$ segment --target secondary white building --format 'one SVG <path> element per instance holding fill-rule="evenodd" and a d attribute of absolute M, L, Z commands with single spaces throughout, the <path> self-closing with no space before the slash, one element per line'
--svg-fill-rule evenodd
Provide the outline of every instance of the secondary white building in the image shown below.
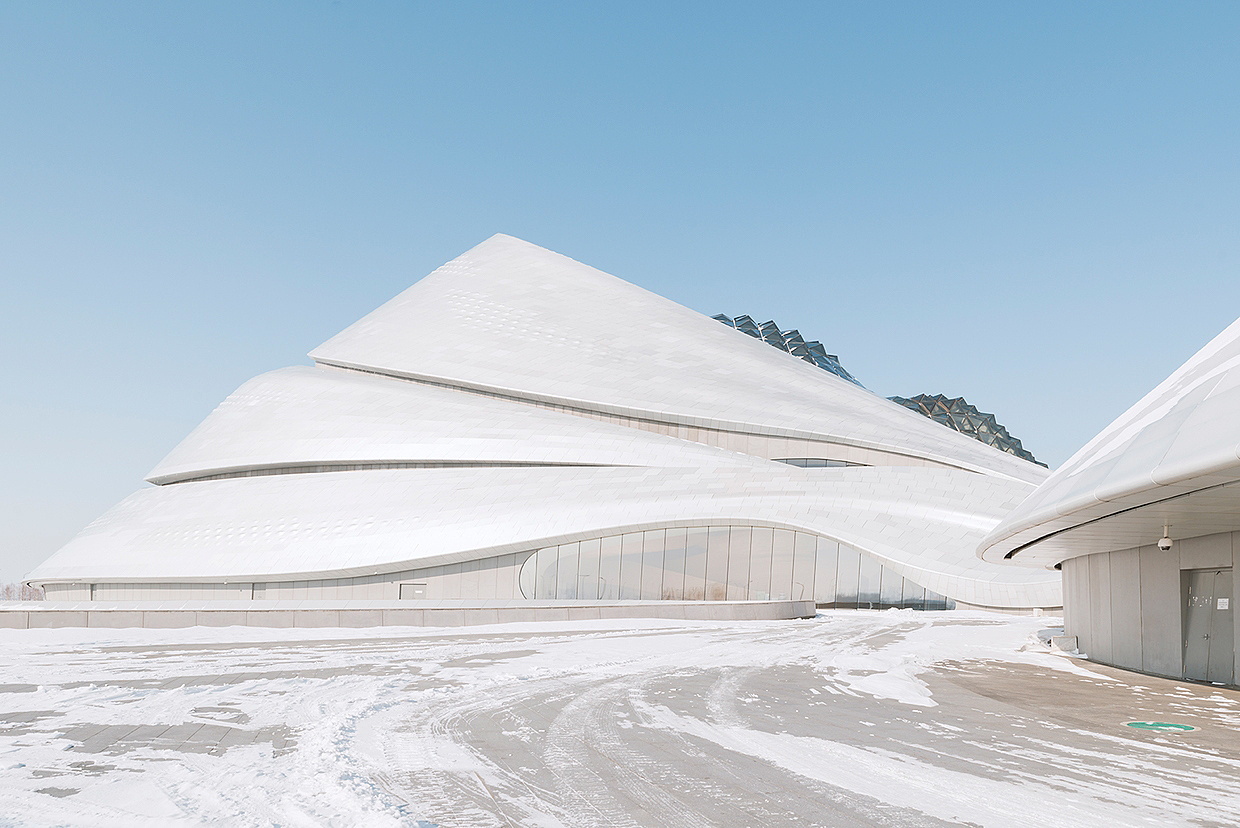
<path fill-rule="evenodd" d="M 1063 571 L 1065 630 L 1091 658 L 1118 666 L 1169 676 L 1234 684 L 1237 634 L 1232 577 L 1240 536 L 1240 323 L 1235 322 L 1072 457 L 993 530 L 980 547 L 983 559 Z"/>
<path fill-rule="evenodd" d="M 315 365 L 277 370 L 246 382 L 158 465 L 143 488 L 99 518 L 28 577 L 55 600 L 279 599 L 807 599 L 838 606 L 1053 608 L 1061 604 L 1058 572 L 1004 566 L 977 558 L 977 543 L 1046 478 L 1047 470 L 945 427 L 797 357 L 622 280 L 523 241 L 500 235 L 463 254 L 311 352 Z"/>

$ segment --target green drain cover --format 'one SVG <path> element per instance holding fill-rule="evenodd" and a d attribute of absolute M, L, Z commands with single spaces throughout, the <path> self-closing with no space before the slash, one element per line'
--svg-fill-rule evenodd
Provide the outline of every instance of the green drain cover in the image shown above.
<path fill-rule="evenodd" d="M 1130 727 L 1146 730 L 1165 731 L 1174 731 L 1183 732 L 1196 730 L 1196 727 L 1184 724 L 1164 722 L 1149 722 L 1133 721 L 1125 723 Z"/>

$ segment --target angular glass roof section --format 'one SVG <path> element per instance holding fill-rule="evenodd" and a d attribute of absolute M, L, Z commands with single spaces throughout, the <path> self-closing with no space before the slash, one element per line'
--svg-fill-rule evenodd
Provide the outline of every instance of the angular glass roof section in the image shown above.
<path fill-rule="evenodd" d="M 962 398 L 948 398 L 943 395 L 922 394 L 911 398 L 895 396 L 888 399 L 988 445 L 1043 467 L 1048 467 L 1039 461 L 990 414 L 982 412 Z M 733 318 L 719 313 L 713 318 L 748 335 L 813 364 L 859 387 L 865 387 L 839 363 L 838 356 L 827 353 L 820 341 L 806 341 L 797 329 L 781 330 L 774 321 L 759 323 L 746 314 Z"/>
<path fill-rule="evenodd" d="M 910 398 L 896 396 L 889 399 L 959 432 L 973 437 L 982 442 L 1038 465 L 1047 467 L 1024 449 L 1020 440 L 1013 437 L 1003 425 L 999 424 L 993 414 L 981 412 L 962 397 L 948 398 L 943 395 L 932 395 L 923 394 Z"/>
<path fill-rule="evenodd" d="M 824 346 L 818 341 L 806 341 L 796 329 L 782 331 L 773 320 L 758 324 L 748 314 L 732 318 L 722 314 L 717 314 L 713 318 L 750 336 L 762 340 L 775 347 L 813 364 L 859 387 L 865 387 L 839 363 L 838 356 L 826 353 Z"/>

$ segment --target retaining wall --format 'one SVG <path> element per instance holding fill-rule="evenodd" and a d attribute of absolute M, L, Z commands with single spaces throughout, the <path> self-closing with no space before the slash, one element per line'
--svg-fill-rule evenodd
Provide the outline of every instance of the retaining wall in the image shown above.
<path fill-rule="evenodd" d="M 244 626 L 278 628 L 409 626 L 455 627 L 520 622 L 567 621 L 633 618 L 658 618 L 682 620 L 783 620 L 814 617 L 817 609 L 813 601 L 677 602 L 669 601 L 596 603 L 574 602 L 417 602 L 394 602 L 265 602 L 261 607 L 252 602 L 225 602 L 171 605 L 162 604 L 77 602 L 0 602 L 0 628 L 31 629 L 74 627 L 107 628 L 164 628 Z"/>

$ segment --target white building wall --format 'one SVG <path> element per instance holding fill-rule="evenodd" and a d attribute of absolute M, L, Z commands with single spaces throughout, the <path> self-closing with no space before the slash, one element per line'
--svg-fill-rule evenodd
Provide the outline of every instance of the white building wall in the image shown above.
<path fill-rule="evenodd" d="M 1088 595 L 1088 611 L 1090 620 L 1091 640 L 1090 656 L 1106 663 L 1112 663 L 1111 572 L 1109 555 L 1098 555 L 1087 558 L 1089 570 Z"/>
<path fill-rule="evenodd" d="M 1179 676 L 1182 670 L 1182 622 L 1178 550 L 1166 553 L 1154 546 L 1140 547 L 1139 558 L 1142 618 L 1142 665 L 1139 669 L 1162 675 Z"/>
<path fill-rule="evenodd" d="M 1234 568 L 1240 533 L 1223 533 L 1178 541 L 1168 553 L 1151 546 L 1067 559 L 1062 566 L 1066 634 L 1077 636 L 1078 646 L 1091 660 L 1159 675 L 1181 677 L 1183 670 L 1183 608 L 1182 573 L 1197 569 Z M 1233 613 L 1237 620 L 1235 641 L 1240 641 L 1240 613 Z"/>
<path fill-rule="evenodd" d="M 1141 591 L 1140 554 L 1137 548 L 1110 553 L 1111 589 L 1112 644 L 1111 663 L 1119 665 L 1143 665 L 1141 625 L 1141 607 L 1139 599 Z"/>

